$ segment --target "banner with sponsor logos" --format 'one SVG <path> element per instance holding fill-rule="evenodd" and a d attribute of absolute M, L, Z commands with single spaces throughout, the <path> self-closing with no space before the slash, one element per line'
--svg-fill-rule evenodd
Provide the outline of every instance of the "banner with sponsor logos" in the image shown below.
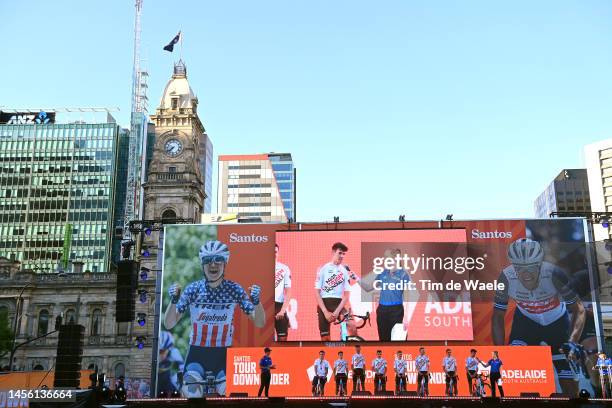
<path fill-rule="evenodd" d="M 492 356 L 493 350 L 498 351 L 502 363 L 502 384 L 506 396 L 518 396 L 522 392 L 539 392 L 543 397 L 555 392 L 555 380 L 551 357 L 550 348 L 539 346 L 514 347 L 506 346 L 454 346 L 450 349 L 457 362 L 458 393 L 461 397 L 469 395 L 466 368 L 466 359 L 470 354 L 470 348 L 477 348 L 477 356 L 486 364 Z M 314 374 L 314 362 L 318 358 L 320 349 L 325 351 L 325 357 L 332 369 L 338 356 L 338 351 L 342 351 L 350 369 L 350 362 L 355 350 L 352 346 L 336 347 L 274 347 L 270 356 L 277 369 L 271 370 L 270 396 L 304 396 L 311 395 L 311 384 Z M 259 362 L 263 356 L 263 350 L 259 348 L 229 348 L 227 354 L 227 393 L 236 392 L 245 392 L 251 395 L 257 395 L 260 383 Z M 362 346 L 361 351 L 366 361 L 366 374 L 365 389 L 373 392 L 375 388 L 372 362 L 376 357 L 376 350 L 382 350 L 382 357 L 387 361 L 387 390 L 395 390 L 394 359 L 398 350 L 403 351 L 403 358 L 407 363 L 407 373 L 406 382 L 408 391 L 416 391 L 417 375 L 415 359 L 419 353 L 419 346 Z M 445 376 L 442 368 L 447 346 L 430 346 L 424 349 L 430 361 L 430 374 L 429 387 L 430 395 L 444 395 L 445 385 Z M 335 396 L 335 383 L 330 371 L 324 395 Z M 348 390 L 353 388 L 352 373 L 349 371 Z M 490 369 L 480 365 L 479 372 L 488 373 Z"/>

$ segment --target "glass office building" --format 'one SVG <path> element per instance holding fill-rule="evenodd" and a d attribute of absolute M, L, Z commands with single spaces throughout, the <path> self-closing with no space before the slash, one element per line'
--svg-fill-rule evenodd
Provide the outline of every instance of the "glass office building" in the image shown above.
<path fill-rule="evenodd" d="M 272 164 L 272 166 L 275 177 L 287 218 L 291 221 L 296 221 L 296 170 L 293 163 L 291 154 L 287 153 L 269 153 L 268 157 Z"/>
<path fill-rule="evenodd" d="M 85 123 L 0 125 L 0 256 L 20 261 L 22 269 L 30 269 L 36 272 L 52 272 L 57 270 L 65 247 L 64 238 L 69 236 L 69 262 L 79 261 L 84 263 L 83 269 L 95 272 L 107 271 L 110 265 L 113 239 L 113 221 L 120 217 L 118 205 L 125 201 L 125 177 L 115 177 L 119 172 L 118 163 L 127 163 L 126 157 L 119 158 L 120 144 L 123 156 L 127 140 L 127 131 L 122 130 L 114 123 L 89 124 Z"/>

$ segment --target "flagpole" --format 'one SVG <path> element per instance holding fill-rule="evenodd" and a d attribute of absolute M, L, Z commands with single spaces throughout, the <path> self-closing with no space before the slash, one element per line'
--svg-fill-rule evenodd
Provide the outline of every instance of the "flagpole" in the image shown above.
<path fill-rule="evenodd" d="M 183 33 L 181 29 L 180 34 L 180 58 L 182 61 L 183 51 Z"/>

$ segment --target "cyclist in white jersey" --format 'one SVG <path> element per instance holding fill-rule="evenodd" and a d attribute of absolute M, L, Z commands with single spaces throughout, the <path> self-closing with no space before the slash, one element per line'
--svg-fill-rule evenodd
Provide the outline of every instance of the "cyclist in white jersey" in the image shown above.
<path fill-rule="evenodd" d="M 352 362 L 351 366 L 353 373 L 353 391 L 364 391 L 365 389 L 365 378 L 366 380 L 365 369 L 366 362 L 365 358 L 361 352 L 361 346 L 357 344 L 355 347 L 355 353 L 352 357 L 351 363 Z M 358 390 L 357 389 L 358 381 L 360 386 Z"/>
<path fill-rule="evenodd" d="M 374 377 L 375 391 L 386 391 L 386 383 L 387 379 L 386 375 L 387 367 L 387 362 L 382 356 L 382 351 L 377 349 L 376 354 L 376 358 L 372 362 L 372 369 L 374 373 Z"/>
<path fill-rule="evenodd" d="M 348 271 L 342 263 L 348 247 L 342 243 L 338 242 L 333 244 L 332 249 L 332 259 L 318 270 L 315 281 L 315 295 L 317 302 L 317 311 L 320 334 L 322 341 L 330 341 L 330 323 L 338 319 L 341 313 L 346 313 L 345 307 L 349 298 L 350 292 Z M 347 331 L 350 336 L 356 336 L 357 332 L 355 324 L 353 320 L 347 320 Z"/>
<path fill-rule="evenodd" d="M 554 366 L 564 393 L 575 395 L 578 391 L 574 376 L 565 357 L 560 351 L 565 342 L 570 346 L 570 359 L 577 348 L 586 320 L 586 312 L 580 299 L 572 288 L 565 272 L 557 266 L 544 261 L 544 252 L 538 241 L 522 238 L 512 243 L 508 250 L 508 258 L 511 264 L 503 270 L 497 282 L 504 285 L 504 289 L 496 291 L 492 325 L 492 334 L 494 345 L 505 345 L 505 325 L 504 321 L 509 299 L 513 299 L 517 307 L 514 313 L 509 340 L 510 345 L 550 345 L 552 352 Z M 571 322 L 567 311 L 571 311 Z"/>
<path fill-rule="evenodd" d="M 399 393 L 403 391 L 407 391 L 406 375 L 407 369 L 407 361 L 403 359 L 403 354 L 401 350 L 397 350 L 396 357 L 394 363 L 394 370 L 396 374 L 395 379 L 396 389 L 396 393 Z"/>
<path fill-rule="evenodd" d="M 200 249 L 199 255 L 205 279 L 190 283 L 181 294 L 181 287 L 176 283 L 170 286 L 169 291 L 171 302 L 165 312 L 164 323 L 166 329 L 171 330 L 178 322 L 189 306 L 191 321 L 190 350 L 194 347 L 226 347 L 232 345 L 233 325 L 233 319 L 236 304 L 252 320 L 255 326 L 261 329 L 265 324 L 265 313 L 260 301 L 260 286 L 252 285 L 249 296 L 239 284 L 224 278 L 224 271 L 230 255 L 227 245 L 219 241 L 208 241 Z"/>
<path fill-rule="evenodd" d="M 453 385 L 452 390 L 447 391 L 452 391 L 452 395 L 457 396 L 457 362 L 454 356 L 452 356 L 452 352 L 450 348 L 446 350 L 447 355 L 443 359 L 442 366 L 445 373 L 445 378 L 447 389 L 453 379 Z"/>
<path fill-rule="evenodd" d="M 417 394 L 421 396 L 422 395 L 428 395 L 428 391 L 429 371 L 430 361 L 428 356 L 426 355 L 424 347 L 419 347 L 419 354 L 415 360 L 415 366 L 418 372 L 417 379 Z M 424 390 L 421 389 L 421 385 L 423 382 Z"/>
<path fill-rule="evenodd" d="M 468 392 L 471 393 L 472 391 L 472 383 L 476 378 L 478 374 L 479 361 L 477 357 L 476 358 L 477 350 L 472 348 L 470 351 L 470 356 L 467 357 L 465 365 L 468 384 Z"/>
<path fill-rule="evenodd" d="M 318 384 L 320 384 L 321 393 L 320 396 L 324 396 L 324 388 L 327 381 L 327 376 L 330 370 L 330 366 L 327 360 L 325 360 L 325 351 L 321 350 L 319 353 L 319 358 L 314 361 L 314 366 L 315 374 L 313 378 L 312 385 L 312 393 L 315 397 L 315 391 Z"/>
<path fill-rule="evenodd" d="M 275 250 L 276 263 L 275 268 L 275 328 L 277 337 L 276 341 L 287 341 L 289 323 L 289 319 L 286 312 L 289 304 L 291 293 L 291 272 L 288 266 L 282 263 L 278 262 L 278 257 L 279 247 L 276 243 Z"/>
<path fill-rule="evenodd" d="M 339 350 L 338 355 L 338 359 L 334 363 L 333 371 L 336 384 L 336 396 L 339 392 L 341 386 L 342 387 L 343 395 L 346 395 L 347 391 L 348 367 L 347 361 L 343 359 L 343 352 Z"/>

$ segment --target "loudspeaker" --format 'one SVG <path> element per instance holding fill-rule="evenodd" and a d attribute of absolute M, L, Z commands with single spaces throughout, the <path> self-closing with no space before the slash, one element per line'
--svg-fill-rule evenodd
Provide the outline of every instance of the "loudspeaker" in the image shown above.
<path fill-rule="evenodd" d="M 57 348 L 57 352 L 54 383 L 54 388 L 77 388 L 80 384 L 80 373 L 84 342 L 84 334 L 85 328 L 81 325 L 70 324 L 60 326 Z"/>
<path fill-rule="evenodd" d="M 540 397 L 540 393 L 538 392 L 521 392 L 520 395 L 520 397 L 527 398 L 538 398 Z"/>
<path fill-rule="evenodd" d="M 370 391 L 352 391 L 351 396 L 370 396 L 372 395 Z"/>
<path fill-rule="evenodd" d="M 116 295 L 116 322 L 132 322 L 135 318 L 135 305 L 136 301 L 135 296 L 138 283 L 138 277 L 139 263 L 132 260 L 121 260 L 118 264 Z"/>
<path fill-rule="evenodd" d="M 555 393 L 551 393 L 550 396 L 552 398 L 569 398 L 571 397 L 567 394 L 554 392 Z"/>

